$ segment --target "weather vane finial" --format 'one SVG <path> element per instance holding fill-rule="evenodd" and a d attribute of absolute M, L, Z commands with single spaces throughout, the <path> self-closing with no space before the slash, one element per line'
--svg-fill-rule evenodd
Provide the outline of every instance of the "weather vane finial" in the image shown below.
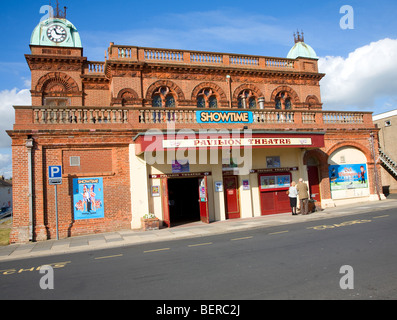
<path fill-rule="evenodd" d="M 65 5 L 63 12 L 60 8 L 59 6 L 59 2 L 60 1 L 56 0 L 56 7 L 53 11 L 53 18 L 67 19 L 66 18 L 67 8 Z M 50 8 L 51 6 L 51 0 L 50 1 Z"/>
<path fill-rule="evenodd" d="M 302 42 L 304 42 L 304 34 L 302 30 L 301 33 L 297 30 L 297 31 L 296 35 L 294 32 L 294 37 L 295 43 Z"/>

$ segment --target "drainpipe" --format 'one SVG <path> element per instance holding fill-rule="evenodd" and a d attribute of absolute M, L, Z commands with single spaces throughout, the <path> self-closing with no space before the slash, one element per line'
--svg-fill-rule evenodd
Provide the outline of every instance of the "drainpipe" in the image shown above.
<path fill-rule="evenodd" d="M 370 133 L 371 151 L 374 163 L 374 168 L 375 184 L 375 188 L 379 201 L 381 201 L 381 199 L 379 187 L 379 183 L 377 167 L 377 161 L 376 157 L 375 148 L 374 134 L 375 133 L 371 132 Z"/>
<path fill-rule="evenodd" d="M 33 241 L 33 190 L 32 171 L 33 173 L 32 166 L 32 157 L 33 139 L 28 137 L 26 141 L 26 145 L 28 153 L 28 180 L 29 192 L 28 196 L 29 200 L 29 241 Z"/>
<path fill-rule="evenodd" d="M 229 88 L 229 107 L 232 108 L 232 91 L 231 84 L 232 80 L 230 75 L 226 75 L 226 81 L 228 82 Z"/>

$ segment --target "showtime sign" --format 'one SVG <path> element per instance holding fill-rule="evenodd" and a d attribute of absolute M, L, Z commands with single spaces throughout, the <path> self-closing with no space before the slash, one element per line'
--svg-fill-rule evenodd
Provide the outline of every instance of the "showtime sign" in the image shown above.
<path fill-rule="evenodd" d="M 249 111 L 197 111 L 196 114 L 197 123 L 241 123 L 248 124 L 253 123 L 253 113 Z"/>

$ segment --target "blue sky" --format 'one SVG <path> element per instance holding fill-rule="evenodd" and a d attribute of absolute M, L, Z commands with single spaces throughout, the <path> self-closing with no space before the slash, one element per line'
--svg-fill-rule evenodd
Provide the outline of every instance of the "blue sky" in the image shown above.
<path fill-rule="evenodd" d="M 321 82 L 322 97 L 325 110 L 371 111 L 376 114 L 397 108 L 397 18 L 397 1 L 380 0 L 340 1 L 267 1 L 261 0 L 245 1 L 225 0 L 179 1 L 60 0 L 60 5 L 69 7 L 67 17 L 78 29 L 83 42 L 84 54 L 90 60 L 104 60 L 104 53 L 110 43 L 141 46 L 235 53 L 281 57 L 285 57 L 293 44 L 293 33 L 298 29 L 305 32 L 305 42 L 312 46 L 319 57 L 320 71 L 328 74 Z M 31 33 L 43 15 L 40 11 L 41 6 L 48 5 L 49 1 L 20 1 L 2 1 L 0 24 L 3 44 L 0 53 L 0 110 L 4 116 L 0 121 L 0 174 L 10 175 L 10 140 L 4 131 L 12 128 L 13 118 L 13 105 L 28 103 L 30 74 L 24 55 L 30 53 L 29 44 Z M 344 5 L 350 5 L 354 10 L 354 30 L 343 30 L 340 26 L 341 15 L 340 8 Z"/>

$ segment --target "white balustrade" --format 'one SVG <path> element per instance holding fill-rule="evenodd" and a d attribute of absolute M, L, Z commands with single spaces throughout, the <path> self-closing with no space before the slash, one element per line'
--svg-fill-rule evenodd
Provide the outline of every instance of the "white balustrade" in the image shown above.
<path fill-rule="evenodd" d="M 145 60 L 166 61 L 184 62 L 183 61 L 183 52 L 177 51 L 166 50 L 154 49 L 146 49 L 145 48 L 144 53 Z"/>
<path fill-rule="evenodd" d="M 235 65 L 252 66 L 258 66 L 259 64 L 259 58 L 250 56 L 230 56 L 229 61 L 231 62 L 229 63 Z"/>
<path fill-rule="evenodd" d="M 42 107 L 42 108 L 33 108 L 34 118 L 34 124 L 77 124 L 116 123 L 128 123 L 128 111 L 121 109 L 93 108 L 61 108 L 63 107 L 55 108 L 48 108 Z"/>
<path fill-rule="evenodd" d="M 223 55 L 207 53 L 195 52 L 191 52 L 190 55 L 190 59 L 192 63 L 209 63 L 222 64 L 223 62 Z"/>

